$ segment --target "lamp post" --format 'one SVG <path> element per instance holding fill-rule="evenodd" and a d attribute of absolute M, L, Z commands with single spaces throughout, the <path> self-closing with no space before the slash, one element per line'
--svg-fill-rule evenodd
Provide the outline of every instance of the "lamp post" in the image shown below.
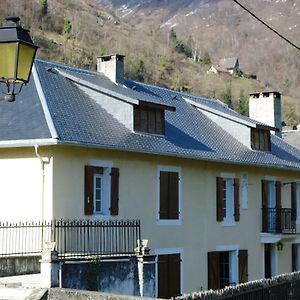
<path fill-rule="evenodd" d="M 19 23 L 20 19 L 17 17 L 7 17 L 6 19 L 7 23 L 2 27 L 0 27 L 0 80 L 2 91 L 5 95 L 3 99 L 12 102 L 15 100 L 15 96 L 21 92 L 23 85 L 28 83 L 30 77 L 31 71 L 38 46 L 34 45 L 29 33 L 29 31 L 21 27 Z"/>

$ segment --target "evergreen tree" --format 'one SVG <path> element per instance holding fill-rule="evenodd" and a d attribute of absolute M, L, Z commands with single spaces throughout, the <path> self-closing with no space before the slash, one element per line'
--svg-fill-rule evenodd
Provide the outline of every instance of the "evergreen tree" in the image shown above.
<path fill-rule="evenodd" d="M 67 38 L 65 39 L 69 39 L 71 36 L 72 23 L 71 22 L 69 19 L 65 19 L 64 22 L 64 29 L 63 29 L 65 37 Z"/>
<path fill-rule="evenodd" d="M 211 60 L 210 55 L 208 51 L 205 51 L 205 52 L 202 58 L 202 63 L 206 65 L 211 65 Z"/>
<path fill-rule="evenodd" d="M 47 15 L 48 11 L 48 1 L 46 0 L 39 0 L 41 15 L 43 16 Z"/>
<path fill-rule="evenodd" d="M 231 86 L 227 86 L 225 90 L 224 95 L 223 94 L 225 105 L 226 103 L 228 107 L 232 109 L 233 109 L 232 99 L 232 95 Z"/>
<path fill-rule="evenodd" d="M 246 115 L 246 114 L 248 110 L 248 104 L 246 96 L 244 90 L 242 90 L 244 89 L 240 90 L 239 101 L 238 109 L 239 113 L 243 114 L 241 115 Z"/>

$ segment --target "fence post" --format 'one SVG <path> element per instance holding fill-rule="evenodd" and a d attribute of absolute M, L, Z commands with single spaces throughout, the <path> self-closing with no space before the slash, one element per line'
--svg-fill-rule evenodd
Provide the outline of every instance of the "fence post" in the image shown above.
<path fill-rule="evenodd" d="M 59 262 L 58 258 L 57 251 L 55 251 L 55 242 L 45 242 L 43 246 L 42 255 L 42 259 L 40 260 L 41 266 L 41 286 L 44 288 L 58 287 L 59 285 Z"/>

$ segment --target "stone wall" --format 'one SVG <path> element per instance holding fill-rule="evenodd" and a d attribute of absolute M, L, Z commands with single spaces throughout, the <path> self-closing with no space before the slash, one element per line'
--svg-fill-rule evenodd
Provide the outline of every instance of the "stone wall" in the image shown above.
<path fill-rule="evenodd" d="M 39 259 L 40 261 L 40 256 L 31 256 L 27 257 L 16 257 L 0 258 L 0 277 L 11 276 L 40 273 L 40 266 Z"/>
<path fill-rule="evenodd" d="M 92 262 L 67 262 L 61 265 L 61 275 L 62 273 L 61 283 L 63 288 L 100 291 L 102 292 L 126 295 L 138 296 L 155 297 L 156 292 L 155 287 L 155 257 L 151 256 L 143 257 L 143 265 L 137 257 L 120 258 L 96 260 Z"/>

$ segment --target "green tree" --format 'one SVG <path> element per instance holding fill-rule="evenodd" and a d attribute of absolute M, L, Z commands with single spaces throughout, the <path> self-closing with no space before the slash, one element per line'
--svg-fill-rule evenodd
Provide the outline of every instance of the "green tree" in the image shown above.
<path fill-rule="evenodd" d="M 208 51 L 205 51 L 203 56 L 201 60 L 204 65 L 211 65 L 211 60 L 210 55 Z"/>
<path fill-rule="evenodd" d="M 41 15 L 43 16 L 47 15 L 48 11 L 48 1 L 46 0 L 39 0 Z"/>
<path fill-rule="evenodd" d="M 246 115 L 248 110 L 248 105 L 247 98 L 243 89 L 239 91 L 241 92 L 240 93 L 238 101 L 238 112 L 242 114 L 242 115 Z"/>
<path fill-rule="evenodd" d="M 169 35 L 170 46 L 175 49 L 177 45 L 178 41 L 176 32 L 174 28 L 172 28 Z"/>
<path fill-rule="evenodd" d="M 231 86 L 227 86 L 223 95 L 224 100 L 225 104 L 227 104 L 228 107 L 232 109 L 233 109 L 232 99 L 232 95 Z"/>
<path fill-rule="evenodd" d="M 133 75 L 136 80 L 141 81 L 143 82 L 144 80 L 145 64 L 143 60 L 141 59 L 139 59 L 134 63 L 133 68 Z"/>
<path fill-rule="evenodd" d="M 67 19 L 64 20 L 64 25 L 63 32 L 66 38 L 66 39 L 70 39 L 71 35 L 72 25 L 71 20 Z"/>

